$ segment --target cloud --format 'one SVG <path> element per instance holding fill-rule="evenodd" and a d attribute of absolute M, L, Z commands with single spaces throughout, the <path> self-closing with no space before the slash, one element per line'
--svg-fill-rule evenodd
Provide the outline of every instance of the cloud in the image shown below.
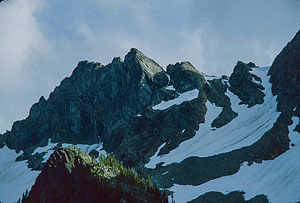
<path fill-rule="evenodd" d="M 109 1 L 103 0 L 96 0 L 96 3 L 97 1 L 99 7 L 103 10 L 109 11 L 110 12 L 105 12 L 106 16 L 111 19 L 112 19 L 116 18 L 135 22 L 133 26 L 138 26 L 143 28 L 143 29 L 147 30 L 148 26 L 149 27 L 155 26 L 151 16 L 151 9 L 150 4 L 146 2 L 148 1 L 132 0 L 113 0 Z M 125 12 L 128 15 L 124 15 Z"/>
<path fill-rule="evenodd" d="M 3 2 L 0 8 L 1 17 L 0 22 L 1 31 L 0 36 L 0 86 L 8 86 L 11 88 L 20 88 L 24 85 L 25 79 L 24 77 L 26 69 L 23 65 L 30 59 L 30 55 L 32 51 L 43 53 L 47 53 L 49 46 L 48 42 L 44 38 L 38 27 L 34 14 L 37 11 L 42 7 L 41 1 L 33 0 L 33 3 L 29 4 L 25 1 L 19 0 Z M 12 91 L 13 89 L 8 90 Z"/>
<path fill-rule="evenodd" d="M 0 91 L 1 98 L 0 103 L 0 128 L 2 132 L 9 127 L 8 123 L 12 123 L 13 119 L 20 116 L 16 116 L 15 111 L 20 110 L 17 105 L 21 105 L 24 108 L 24 102 L 26 103 L 25 95 L 24 94 L 33 84 L 31 79 L 27 72 L 30 68 L 32 58 L 34 53 L 43 55 L 47 53 L 50 49 L 48 42 L 44 37 L 39 28 L 35 17 L 35 13 L 43 8 L 42 2 L 37 0 L 33 0 L 30 4 L 26 1 L 22 0 L 16 0 L 12 1 L 5 1 L 0 4 L 0 25 L 1 29 L 0 36 Z M 29 110 L 23 110 L 17 113 L 26 116 L 25 112 Z"/>
<path fill-rule="evenodd" d="M 121 0 L 107 1 L 97 0 L 98 5 L 101 10 L 101 15 L 106 16 L 107 23 L 103 25 L 100 21 L 101 27 L 87 21 L 81 21 L 77 26 L 76 31 L 79 36 L 83 37 L 84 50 L 88 50 L 87 59 L 94 60 L 100 60 L 100 62 L 106 64 L 115 56 L 123 56 L 133 47 L 140 49 L 145 54 L 152 58 L 165 68 L 168 64 L 180 61 L 193 60 L 195 65 L 199 67 L 202 62 L 202 49 L 200 35 L 200 29 L 194 31 L 183 27 L 172 26 L 177 19 L 182 17 L 178 16 L 173 19 L 173 11 L 168 15 L 174 22 L 170 22 L 170 26 L 161 25 L 161 20 L 158 16 L 157 6 L 145 1 L 119 1 Z"/>
<path fill-rule="evenodd" d="M 217 0 L 203 1 L 191 0 L 189 6 L 190 10 L 188 24 L 191 29 L 196 29 L 200 28 L 203 30 L 202 37 L 204 52 L 204 65 L 203 69 L 215 74 L 222 73 L 230 74 L 232 68 L 237 60 L 252 61 L 261 66 L 270 65 L 275 57 L 300 28 L 300 2 L 293 0 L 284 1 L 282 0 L 275 1 L 269 0 L 263 0 L 241 1 L 236 0 L 218 1 Z"/>
<path fill-rule="evenodd" d="M 89 31 L 93 38 L 88 38 L 87 33 L 85 33 L 85 45 L 90 41 L 90 48 L 94 43 L 107 48 L 105 54 L 98 50 L 92 52 L 104 57 L 106 62 L 116 55 L 122 55 L 132 47 L 137 47 L 146 54 L 153 58 L 163 66 L 183 60 L 189 60 L 201 71 L 214 75 L 230 74 L 237 61 L 241 60 L 246 62 L 252 61 L 261 66 L 270 65 L 275 57 L 296 32 L 299 27 L 300 9 L 298 1 L 278 1 L 264 0 L 244 1 L 230 0 L 221 2 L 216 0 L 206 1 L 189 0 L 184 3 L 164 1 L 126 1 L 115 0 L 111 1 L 97 0 L 98 5 L 107 22 L 99 26 L 82 21 L 80 33 Z M 179 5 L 174 8 L 174 4 Z"/>

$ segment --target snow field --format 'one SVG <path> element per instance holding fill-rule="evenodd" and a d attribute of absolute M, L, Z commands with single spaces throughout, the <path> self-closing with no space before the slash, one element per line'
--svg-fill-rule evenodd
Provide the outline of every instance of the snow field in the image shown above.
<path fill-rule="evenodd" d="M 178 202 L 185 202 L 196 198 L 199 196 L 211 191 L 223 192 L 221 193 L 226 194 L 232 191 L 244 191 L 246 201 L 257 195 L 262 194 L 266 195 L 268 199 L 271 203 L 291 203 L 298 202 L 300 199 L 299 187 L 300 189 L 300 164 L 299 160 L 300 148 L 300 134 L 293 130 L 299 122 L 299 118 L 293 117 L 293 124 L 289 126 L 289 137 L 291 141 L 295 146 L 274 160 L 264 161 L 261 164 L 255 163 L 250 166 L 244 164 L 236 174 L 219 178 L 208 182 L 198 186 L 185 185 L 174 185 L 170 190 L 175 192 L 174 195 L 174 199 Z"/>
<path fill-rule="evenodd" d="M 155 110 L 163 110 L 168 108 L 176 104 L 177 106 L 185 101 L 189 101 L 198 97 L 199 91 L 200 90 L 194 89 L 194 90 L 188 91 L 181 94 L 180 95 L 179 97 L 172 100 L 167 101 L 163 101 L 160 103 L 152 107 Z M 170 89 L 174 86 L 170 86 L 169 89 Z"/>
<path fill-rule="evenodd" d="M 280 114 L 277 110 L 277 106 L 276 97 L 271 94 L 271 84 L 268 82 L 269 78 L 267 74 L 269 67 L 264 68 L 255 69 L 255 74 L 262 78 L 262 83 L 265 88 L 264 92 L 266 95 L 264 98 L 264 103 L 260 105 L 256 105 L 248 109 L 247 105 L 239 105 L 240 101 L 238 97 L 228 90 L 226 93 L 230 100 L 233 111 L 237 112 L 238 116 L 226 125 L 220 128 L 212 128 L 211 124 L 216 117 L 221 113 L 222 109 L 207 101 L 206 105 L 208 110 L 205 116 L 205 123 L 200 124 L 199 129 L 194 137 L 181 143 L 178 147 L 167 154 L 159 156 L 157 156 L 162 145 L 158 150 L 150 159 L 150 162 L 144 166 L 148 168 L 155 168 L 157 163 L 164 162 L 163 166 L 176 162 L 178 163 L 191 156 L 206 157 L 223 153 L 251 145 L 257 141 L 269 130 L 270 130 Z"/>

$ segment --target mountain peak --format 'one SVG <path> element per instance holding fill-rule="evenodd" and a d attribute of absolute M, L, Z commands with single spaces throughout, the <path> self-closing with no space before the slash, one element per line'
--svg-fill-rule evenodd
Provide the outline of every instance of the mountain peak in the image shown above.
<path fill-rule="evenodd" d="M 168 78 L 165 72 L 162 67 L 158 65 L 155 61 L 148 57 L 143 54 L 142 52 L 135 48 L 132 48 L 129 53 L 125 56 L 125 60 L 124 62 L 127 67 L 132 74 L 131 74 L 133 77 L 140 72 L 141 75 L 142 73 L 142 78 L 146 77 L 146 80 L 149 80 L 153 82 L 155 86 L 160 87 L 165 86 L 168 82 Z"/>
<path fill-rule="evenodd" d="M 163 69 L 163 68 L 158 65 L 155 61 L 148 57 L 143 54 L 142 52 L 135 48 L 131 48 L 127 55 L 125 57 L 125 63 L 132 66 L 137 65 L 146 73 L 149 78 L 153 78 L 156 73 L 165 71 Z"/>
<path fill-rule="evenodd" d="M 144 55 L 141 51 L 136 48 L 131 48 L 129 52 L 129 53 L 133 53 L 140 54 Z"/>

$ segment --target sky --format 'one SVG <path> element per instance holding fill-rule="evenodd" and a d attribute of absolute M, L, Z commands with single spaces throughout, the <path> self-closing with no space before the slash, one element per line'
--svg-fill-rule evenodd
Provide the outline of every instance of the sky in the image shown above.
<path fill-rule="evenodd" d="M 226 0 L 222 1 L 212 0 L 113 0 L 88 0 L 84 1 L 74 0 L 7 0 L 0 3 L 0 133 L 10 130 L 14 121 L 26 118 L 32 104 L 38 101 L 41 95 L 48 99 L 49 94 L 60 82 L 63 78 L 69 76 L 79 61 L 86 60 L 107 64 L 116 56 L 124 57 L 131 47 L 135 47 L 154 60 L 164 68 L 169 64 L 184 61 L 190 61 L 198 70 L 207 74 L 219 76 L 224 74 L 229 75 L 238 60 L 246 62 L 252 61 L 261 66 L 271 65 L 275 57 L 292 38 L 300 28 L 300 1 L 296 0 Z"/>

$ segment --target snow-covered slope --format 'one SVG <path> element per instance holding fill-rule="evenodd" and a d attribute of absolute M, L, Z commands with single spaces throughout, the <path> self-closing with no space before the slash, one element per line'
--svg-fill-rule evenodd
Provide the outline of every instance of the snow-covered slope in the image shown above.
<path fill-rule="evenodd" d="M 205 118 L 205 123 L 199 125 L 199 129 L 194 137 L 181 143 L 178 148 L 165 155 L 157 156 L 158 152 L 162 147 L 159 148 L 157 153 L 151 158 L 149 163 L 145 164 L 147 168 L 155 168 L 157 163 L 164 162 L 163 166 L 175 162 L 180 162 L 190 156 L 194 156 L 205 157 L 227 152 L 247 146 L 251 145 L 261 138 L 265 132 L 272 128 L 273 125 L 276 121 L 280 113 L 276 111 L 277 106 L 276 97 L 271 94 L 271 84 L 268 82 L 269 78 L 267 75 L 269 67 L 254 69 L 253 73 L 262 79 L 262 83 L 265 88 L 264 93 L 266 94 L 264 103 L 250 108 L 245 105 L 239 105 L 240 101 L 239 98 L 228 90 L 226 94 L 230 99 L 234 111 L 238 113 L 238 116 L 228 124 L 220 128 L 212 128 L 211 124 L 216 117 L 220 114 L 222 109 L 207 101 L 206 106 L 207 104 L 208 111 Z"/>
<path fill-rule="evenodd" d="M 14 150 L 9 150 L 6 146 L 0 150 L 0 202 L 5 203 L 9 203 L 16 202 L 22 195 L 26 190 L 30 190 L 40 172 L 36 171 L 31 171 L 27 166 L 26 161 L 21 161 L 17 162 L 15 161 L 18 156 L 22 154 L 22 152 L 17 154 Z"/>
<path fill-rule="evenodd" d="M 160 103 L 152 107 L 153 109 L 158 110 L 163 110 L 168 108 L 174 105 L 179 105 L 185 101 L 189 101 L 198 97 L 199 91 L 200 90 L 195 89 L 194 90 L 188 91 L 181 94 L 180 94 L 178 98 L 171 100 L 167 101 L 163 101 Z M 167 89 L 172 89 L 171 87 L 169 88 L 167 86 Z"/>
<path fill-rule="evenodd" d="M 29 192 L 34 183 L 37 177 L 40 173 L 40 171 L 33 171 L 27 167 L 27 161 L 21 161 L 15 162 L 16 158 L 22 154 L 23 152 L 16 153 L 15 150 L 9 150 L 6 146 L 0 150 L 0 203 L 12 203 L 17 201 L 27 189 Z M 99 154 L 107 154 L 102 148 L 102 143 L 97 144 L 89 145 L 81 144 L 74 145 L 70 144 L 62 144 L 61 148 L 62 147 L 73 146 L 81 149 L 82 151 L 90 153 L 93 149 L 99 152 Z M 38 153 L 47 152 L 43 157 L 45 163 L 53 152 L 54 152 L 54 148 L 59 144 L 57 143 L 52 143 L 49 138 L 48 146 L 36 148 L 33 154 Z"/>
<path fill-rule="evenodd" d="M 75 145 L 69 144 L 63 143 L 65 144 L 62 144 L 61 148 L 67 147 L 69 146 L 73 146 L 82 150 L 82 151 L 90 153 L 93 149 L 94 150 L 98 151 L 100 157 L 100 154 L 105 154 L 107 153 L 103 150 L 102 149 L 102 143 L 90 145 L 83 144 L 79 144 Z M 44 147 L 40 147 L 36 148 L 33 154 L 37 153 L 41 153 L 46 152 L 46 153 L 43 157 L 43 162 L 45 162 L 49 159 L 50 155 L 54 152 L 55 149 L 58 145 L 58 143 L 55 143 L 51 142 L 51 139 L 48 140 L 48 145 L 47 145 Z"/>
<path fill-rule="evenodd" d="M 234 111 L 238 113 L 238 116 L 228 124 L 220 128 L 211 128 L 212 121 L 220 114 L 222 109 L 207 101 L 206 105 L 208 109 L 205 119 L 205 123 L 199 125 L 199 129 L 194 137 L 181 143 L 179 147 L 164 155 L 158 156 L 160 150 L 165 144 L 158 148 L 157 152 L 151 157 L 150 162 L 144 166 L 154 169 L 158 163 L 164 162 L 163 166 L 176 162 L 178 163 L 191 156 L 206 157 L 223 153 L 251 145 L 260 139 L 271 128 L 278 118 L 280 114 L 277 110 L 277 104 L 276 100 L 277 96 L 273 96 L 271 92 L 271 85 L 267 75 L 269 67 L 253 69 L 252 73 L 258 76 L 262 79 L 261 85 L 265 87 L 263 91 L 265 95 L 263 104 L 249 108 L 245 105 L 240 105 L 240 99 L 228 90 L 226 93 L 230 100 Z M 232 191 L 244 191 L 246 201 L 257 195 L 262 194 L 266 195 L 269 201 L 273 203 L 292 202 L 296 202 L 300 200 L 300 195 L 299 191 L 300 185 L 300 164 L 299 160 L 300 146 L 300 137 L 298 132 L 293 131 L 299 123 L 299 117 L 292 117 L 293 124 L 289 126 L 289 138 L 292 144 L 291 149 L 274 160 L 264 161 L 261 164 L 255 163 L 249 166 L 245 162 L 236 174 L 218 178 L 197 186 L 176 184 L 169 189 L 174 192 L 174 199 L 178 202 L 185 202 L 196 198 L 200 195 L 213 191 L 221 192 L 227 194 Z M 169 172 L 165 172 L 164 175 Z"/>
<path fill-rule="evenodd" d="M 299 118 L 293 116 L 293 124 L 289 126 L 289 137 L 291 141 L 295 146 L 285 153 L 274 160 L 270 161 L 263 161 L 261 164 L 255 163 L 250 166 L 244 164 L 237 173 L 231 176 L 222 177 L 208 182 L 198 186 L 182 185 L 176 185 L 169 190 L 176 192 L 173 195 L 177 202 L 183 202 L 197 198 L 198 196 L 211 191 L 217 191 L 226 194 L 232 191 L 245 191 L 245 199 L 247 200 L 258 194 L 265 194 L 271 203 L 298 202 L 300 199 L 299 187 L 300 189 L 300 164 L 299 160 L 300 148 L 300 138 L 299 133 L 293 131 L 296 126 L 299 122 Z"/>

